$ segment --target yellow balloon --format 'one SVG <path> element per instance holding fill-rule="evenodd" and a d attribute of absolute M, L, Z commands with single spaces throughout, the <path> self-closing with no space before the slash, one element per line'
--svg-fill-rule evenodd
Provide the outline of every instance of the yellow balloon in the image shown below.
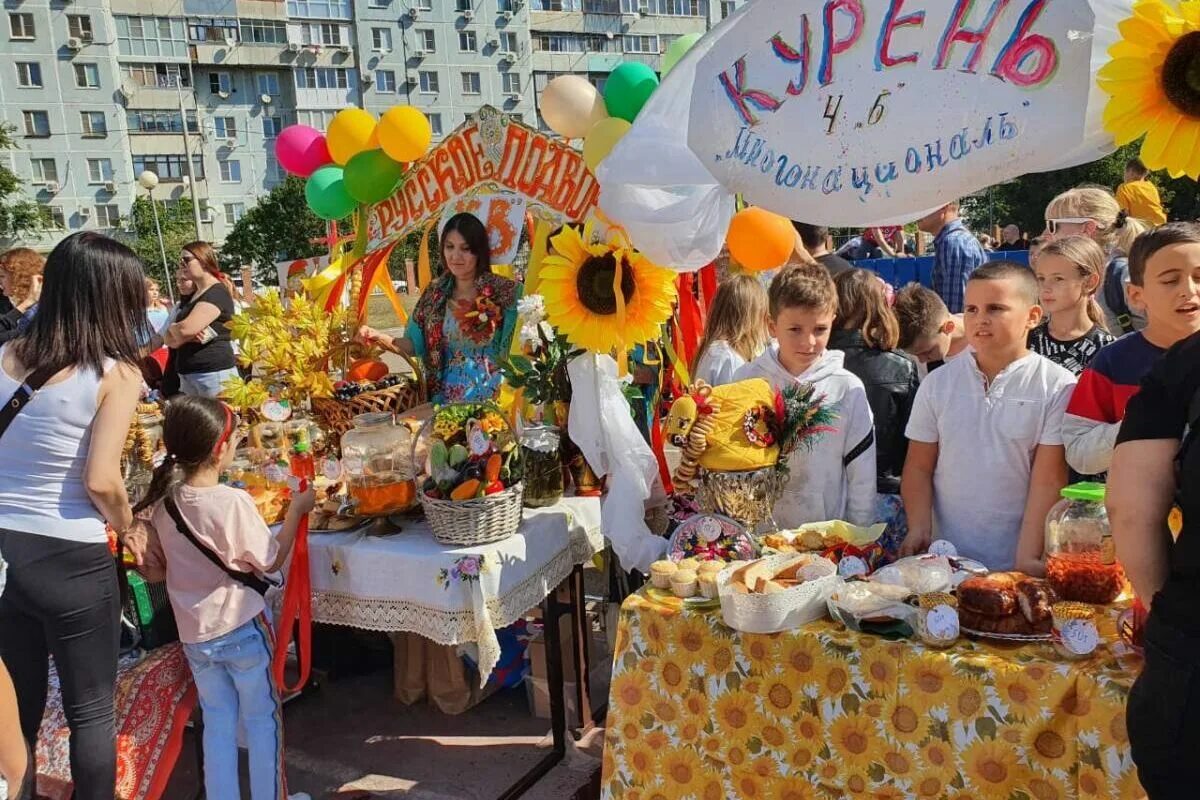
<path fill-rule="evenodd" d="M 568 139 L 584 138 L 593 125 L 608 116 L 603 98 L 595 87 L 583 76 L 567 74 L 558 76 L 549 82 L 541 95 L 540 108 L 543 119 L 553 131 Z"/>
<path fill-rule="evenodd" d="M 411 162 L 419 159 L 425 154 L 432 140 L 432 130 L 428 119 L 424 113 L 411 106 L 394 106 L 381 116 L 377 129 L 379 145 L 390 158 L 398 162 Z"/>
<path fill-rule="evenodd" d="M 632 125 L 624 119 L 610 117 L 601 120 L 593 125 L 585 137 L 583 148 L 583 158 L 589 169 L 594 173 L 603 159 L 607 157 L 618 141 L 631 129 Z"/>
<path fill-rule="evenodd" d="M 376 119 L 369 113 L 359 108 L 348 108 L 338 112 L 330 123 L 326 135 L 327 146 L 331 157 L 337 164 L 344 165 L 355 155 L 365 150 L 375 149 L 379 147 Z"/>

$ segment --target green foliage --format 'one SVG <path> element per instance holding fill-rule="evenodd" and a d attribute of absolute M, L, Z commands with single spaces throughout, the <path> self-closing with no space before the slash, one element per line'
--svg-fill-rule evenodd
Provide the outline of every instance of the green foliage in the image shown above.
<path fill-rule="evenodd" d="M 43 213 L 37 203 L 24 199 L 21 193 L 22 180 L 2 162 L 0 162 L 0 237 L 15 238 L 49 227 L 48 216 Z M 0 123 L 0 152 L 14 149 L 18 146 L 12 134 L 15 130 L 14 126 Z"/>
<path fill-rule="evenodd" d="M 565 336 L 557 333 L 552 337 L 547 336 L 544 329 L 539 324 L 538 331 L 540 342 L 532 358 L 517 353 L 499 365 L 506 381 L 515 389 L 523 389 L 527 400 L 534 404 L 547 404 L 555 402 L 569 402 L 571 398 L 571 386 L 567 370 L 568 362 L 584 351 L 572 348 Z"/>
<path fill-rule="evenodd" d="M 165 202 L 156 201 L 158 219 L 163 239 L 163 248 L 160 248 L 154 217 L 154 212 L 147 197 L 139 195 L 134 201 L 128 222 L 132 232 L 132 240 L 127 242 L 144 264 L 146 273 L 162 282 L 170 279 L 168 272 L 173 272 L 183 245 L 197 239 L 192 200 L 186 193 L 177 200 Z M 163 265 L 163 249 L 165 249 L 167 269 Z M 164 295 L 168 290 L 163 286 Z"/>
<path fill-rule="evenodd" d="M 326 252 L 323 240 L 326 234 L 325 224 L 308 208 L 304 194 L 304 180 L 294 176 L 290 176 L 257 203 L 234 227 L 221 249 L 222 266 L 228 271 L 235 272 L 241 265 L 252 265 L 258 278 L 268 284 L 276 283 L 275 263 L 280 260 L 312 257 Z M 323 242 L 314 244 L 313 239 Z"/>

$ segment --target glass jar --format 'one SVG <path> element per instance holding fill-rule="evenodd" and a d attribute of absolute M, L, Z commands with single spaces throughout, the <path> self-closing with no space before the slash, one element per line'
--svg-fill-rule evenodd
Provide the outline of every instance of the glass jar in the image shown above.
<path fill-rule="evenodd" d="M 554 505 L 563 497 L 564 485 L 560 448 L 561 436 L 559 428 L 548 425 L 531 425 L 524 428 L 520 437 L 524 470 L 524 506 L 536 508 Z"/>
<path fill-rule="evenodd" d="M 416 503 L 415 476 L 412 461 L 412 434 L 407 426 L 395 425 L 391 412 L 377 412 L 358 415 L 353 419 L 354 427 L 343 435 L 341 439 L 343 473 L 355 514 L 361 516 L 383 516 L 411 509 Z"/>
<path fill-rule="evenodd" d="M 1095 615 L 1094 608 L 1081 602 L 1060 602 L 1052 605 L 1052 634 L 1055 650 L 1060 657 L 1070 660 L 1076 660 L 1089 657 L 1099 645 L 1100 640 L 1094 619 Z"/>
<path fill-rule="evenodd" d="M 917 633 L 922 642 L 928 647 L 936 649 L 944 649 L 953 645 L 959 636 L 959 621 L 957 609 L 957 599 L 951 594 L 940 592 L 929 592 L 921 595 L 918 600 Z"/>
<path fill-rule="evenodd" d="M 1047 576 L 1055 592 L 1061 600 L 1100 604 L 1112 603 L 1125 587 L 1125 574 L 1116 557 L 1105 506 L 1105 486 L 1097 483 L 1081 483 L 1063 488 L 1062 499 L 1049 511 L 1045 531 L 1045 551 Z"/>

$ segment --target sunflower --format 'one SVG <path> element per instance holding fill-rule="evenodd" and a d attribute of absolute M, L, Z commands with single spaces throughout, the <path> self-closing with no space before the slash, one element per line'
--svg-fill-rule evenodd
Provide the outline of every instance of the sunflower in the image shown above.
<path fill-rule="evenodd" d="M 648 615 L 640 629 L 649 653 L 660 653 L 666 643 L 666 625 L 663 619 L 656 615 Z"/>
<path fill-rule="evenodd" d="M 1103 125 L 1112 134 L 1119 147 L 1145 134 L 1140 156 L 1151 170 L 1166 169 L 1175 177 L 1185 174 L 1194 179 L 1200 178 L 1200 85 L 1200 3 L 1185 1 L 1176 6 L 1157 0 L 1143 0 L 1134 5 L 1131 15 L 1117 25 L 1122 37 L 1109 48 L 1110 61 L 1102 67 L 1097 76 L 1097 85 L 1111 96 L 1103 113 Z"/>
<path fill-rule="evenodd" d="M 615 700 L 617 705 L 626 716 L 631 719 L 639 719 L 648 709 L 648 705 L 651 695 L 648 677 L 639 670 L 627 670 L 613 678 L 610 694 Z"/>
<path fill-rule="evenodd" d="M 762 697 L 764 711 L 772 717 L 783 720 L 790 720 L 801 710 L 804 698 L 800 690 L 796 687 L 790 685 L 787 680 L 774 678 L 766 681 Z"/>
<path fill-rule="evenodd" d="M 761 724 L 757 733 L 758 738 L 769 748 L 773 751 L 779 751 L 790 739 L 788 726 L 774 720 L 764 719 Z"/>
<path fill-rule="evenodd" d="M 803 739 L 815 743 L 824 738 L 824 730 L 821 720 L 814 714 L 804 713 L 794 723 L 793 728 L 798 735 Z"/>
<path fill-rule="evenodd" d="M 675 298 L 676 273 L 653 264 L 617 235 L 611 235 L 609 241 L 593 243 L 593 226 L 589 223 L 581 234 L 575 227 L 567 226 L 551 240 L 552 252 L 543 259 L 540 275 L 539 289 L 544 298 L 548 321 L 574 345 L 603 355 L 657 338 L 661 326 L 671 315 Z M 619 282 L 620 298 L 616 295 Z"/>
<path fill-rule="evenodd" d="M 939 658 L 917 658 L 904 667 L 904 674 L 902 678 L 902 683 L 909 692 L 919 692 L 928 695 L 939 695 L 945 686 L 950 682 L 952 671 L 947 661 Z"/>
<path fill-rule="evenodd" d="M 703 768 L 699 755 L 689 747 L 681 749 L 669 749 L 663 752 L 658 764 L 658 770 L 662 780 L 665 793 L 671 797 L 683 797 L 694 794 L 699 791 L 703 775 Z"/>
<path fill-rule="evenodd" d="M 702 733 L 702 727 L 701 722 L 696 719 L 688 718 L 680 721 L 677 729 L 679 738 L 684 743 L 690 745 L 695 745 L 699 743 Z"/>
<path fill-rule="evenodd" d="M 1019 768 L 1017 756 L 1011 746 L 1003 743 L 984 740 L 975 740 L 963 754 L 964 773 L 969 782 L 978 790 L 980 796 L 987 797 L 1005 798 L 1010 795 L 1018 777 Z"/>
<path fill-rule="evenodd" d="M 775 759 L 769 755 L 763 755 L 754 759 L 749 765 L 749 769 L 761 778 L 766 780 L 780 776 L 780 771 L 779 766 Z"/>
<path fill-rule="evenodd" d="M 1088 766 L 1081 766 L 1077 778 L 1077 784 L 1080 797 L 1109 797 L 1108 779 L 1101 770 Z"/>
<path fill-rule="evenodd" d="M 724 784 L 720 778 L 713 776 L 704 777 L 698 796 L 699 800 L 726 800 L 727 796 Z"/>
<path fill-rule="evenodd" d="M 896 691 L 899 661 L 883 649 L 877 649 L 864 656 L 861 666 L 861 672 L 873 692 L 880 696 L 886 696 Z"/>
<path fill-rule="evenodd" d="M 632 782 L 641 783 L 654 780 L 657 776 L 656 767 L 657 759 L 654 751 L 642 743 L 634 743 L 626 748 L 624 756 L 624 762 L 630 773 Z"/>
<path fill-rule="evenodd" d="M 765 800 L 815 800 L 818 796 L 810 786 L 803 782 L 795 780 L 773 781 L 766 789 Z"/>
<path fill-rule="evenodd" d="M 706 694 L 698 692 L 689 692 L 684 699 L 682 706 L 683 710 L 686 714 L 706 720 L 708 719 L 708 699 Z"/>
<path fill-rule="evenodd" d="M 656 719 L 669 727 L 679 719 L 679 709 L 677 704 L 674 700 L 660 695 L 653 696 L 650 706 L 653 714 Z"/>
<path fill-rule="evenodd" d="M 813 671 L 815 667 L 824 657 L 819 643 L 814 637 L 788 637 L 781 648 L 780 659 L 785 669 L 807 682 L 815 678 Z"/>
<path fill-rule="evenodd" d="M 933 738 L 921 746 L 920 757 L 919 761 L 938 770 L 944 770 L 953 762 L 953 754 L 948 743 Z"/>
<path fill-rule="evenodd" d="M 697 661 L 703 664 L 707 661 L 703 656 L 709 641 L 710 635 L 708 625 L 700 615 L 690 615 L 678 619 L 672 627 L 674 636 L 675 654 L 686 662 Z"/>
<path fill-rule="evenodd" d="M 741 648 L 741 653 L 747 661 L 753 673 L 761 675 L 770 675 L 778 671 L 779 640 L 776 636 L 761 634 L 749 634 L 743 637 Z"/>
<path fill-rule="evenodd" d="M 887 785 L 873 790 L 872 795 L 873 800 L 905 800 L 909 796 L 894 785 Z"/>
<path fill-rule="evenodd" d="M 732 780 L 736 796 L 743 800 L 763 800 L 766 791 L 763 779 L 753 772 L 747 771 L 734 772 Z"/>
<path fill-rule="evenodd" d="M 690 667 L 681 663 L 673 657 L 673 653 L 668 652 L 662 655 L 658 661 L 656 668 L 656 677 L 661 690 L 666 693 L 678 697 L 687 687 L 688 680 L 690 676 Z"/>
<path fill-rule="evenodd" d="M 920 698 L 914 697 L 897 697 L 889 703 L 884 712 L 885 727 L 894 738 L 903 743 L 920 744 L 925 738 L 929 722 L 928 711 L 917 702 Z"/>
<path fill-rule="evenodd" d="M 1065 800 L 1073 795 L 1073 791 L 1069 790 L 1062 780 L 1050 773 L 1038 773 L 1030 778 L 1024 787 L 1020 787 L 1034 800 Z"/>
<path fill-rule="evenodd" d="M 942 796 L 945 789 L 946 785 L 942 777 L 939 773 L 926 773 L 917 777 L 913 783 L 913 789 L 916 797 L 924 799 L 931 798 L 938 798 Z"/>
<path fill-rule="evenodd" d="M 887 769 L 888 774 L 894 777 L 896 776 L 905 777 L 912 771 L 914 765 L 911 756 L 907 753 L 900 749 L 890 749 L 883 755 L 883 762 Z"/>
<path fill-rule="evenodd" d="M 757 711 L 755 700 L 753 696 L 741 691 L 724 693 L 715 703 L 715 719 L 728 735 L 740 736 L 755 718 Z"/>
<path fill-rule="evenodd" d="M 1067 720 L 1061 717 L 1034 726 L 1025 731 L 1025 744 L 1030 758 L 1040 766 L 1048 768 L 1068 768 L 1078 760 L 1073 734 L 1065 730 Z"/>
<path fill-rule="evenodd" d="M 877 747 L 872 747 L 877 738 L 873 722 L 868 718 L 855 715 L 845 715 L 835 721 L 829 730 L 829 744 L 841 763 L 850 768 L 866 768 L 870 763 Z"/>
<path fill-rule="evenodd" d="M 798 742 L 788 751 L 787 758 L 787 765 L 793 774 L 803 774 L 812 767 L 814 758 L 813 745 L 803 742 Z"/>

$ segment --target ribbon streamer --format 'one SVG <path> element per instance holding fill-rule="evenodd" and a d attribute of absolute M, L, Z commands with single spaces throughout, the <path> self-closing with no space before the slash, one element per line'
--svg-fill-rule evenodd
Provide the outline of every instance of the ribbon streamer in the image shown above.
<path fill-rule="evenodd" d="M 432 280 L 432 274 L 429 250 L 429 242 L 430 234 L 436 223 L 436 219 L 430 219 L 423 232 L 419 247 L 417 271 L 417 279 L 418 287 L 423 288 L 428 286 Z"/>

